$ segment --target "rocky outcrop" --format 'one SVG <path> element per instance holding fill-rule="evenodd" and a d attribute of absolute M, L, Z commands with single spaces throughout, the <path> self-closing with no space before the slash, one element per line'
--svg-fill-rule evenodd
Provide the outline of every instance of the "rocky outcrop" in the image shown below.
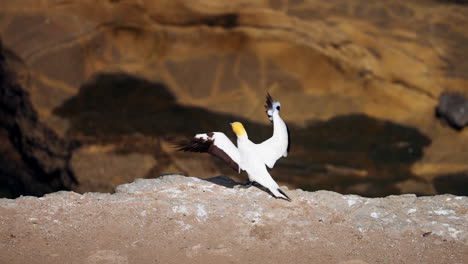
<path fill-rule="evenodd" d="M 31 103 L 29 95 L 17 82 L 15 75 L 8 66 L 5 59 L 5 51 L 0 40 L 0 197 L 17 197 L 21 195 L 40 195 L 60 190 L 70 190 L 73 184 L 78 183 L 69 167 L 73 144 L 57 136 L 53 131 L 38 120 L 38 116 Z"/>
<path fill-rule="evenodd" d="M 445 120 L 452 126 L 457 129 L 461 129 L 468 124 L 468 100 L 463 96 L 459 94 L 453 93 L 445 93 L 440 96 L 439 103 L 437 110 L 437 115 Z"/>
<path fill-rule="evenodd" d="M 468 246 L 468 197 L 446 195 L 427 197 L 417 197 L 413 195 L 390 196 L 383 198 L 368 198 L 325 191 L 311 192 L 284 189 L 292 199 L 292 202 L 272 198 L 269 194 L 255 187 L 245 189 L 237 187 L 235 182 L 225 177 L 203 179 L 172 175 L 153 179 L 139 179 L 132 183 L 119 186 L 115 194 L 59 192 L 39 198 L 23 197 L 14 200 L 0 199 L 0 253 L 5 263 L 137 263 L 159 262 L 164 263 L 254 263 L 262 262 L 309 263 L 464 263 Z"/>
<path fill-rule="evenodd" d="M 145 156 L 144 161 L 155 160 L 153 167 L 134 177 L 156 177 L 161 174 L 176 172 L 203 177 L 230 173 L 215 161 L 196 158 L 198 166 L 193 166 L 189 156 L 175 154 L 167 145 L 172 138 L 207 129 L 227 131 L 229 121 L 249 121 L 247 129 L 258 133 L 257 138 L 263 140 L 270 130 L 262 107 L 266 90 L 283 103 L 283 115 L 292 129 L 293 146 L 289 160 L 278 164 L 274 177 L 286 183 L 310 190 L 323 189 L 373 196 L 402 193 L 436 194 L 440 187 L 435 179 L 442 175 L 460 175 L 468 172 L 468 130 L 454 131 L 435 118 L 434 113 L 440 95 L 445 92 L 456 92 L 465 96 L 468 85 L 467 39 L 468 7 L 460 1 L 419 0 L 415 1 L 389 0 L 372 2 L 360 0 L 315 1 L 190 0 L 94 1 L 23 0 L 2 2 L 0 13 L 0 34 L 16 61 L 16 71 L 23 77 L 20 84 L 30 93 L 32 105 L 41 122 L 66 139 L 80 141 L 84 147 L 71 161 L 77 177 L 81 182 L 91 182 L 96 169 L 80 166 L 90 155 L 99 156 L 96 166 L 117 175 L 113 160 L 126 169 L 146 166 L 136 162 L 131 153 Z M 127 175 L 98 186 L 101 191 L 112 189 Z M 107 155 L 117 155 L 120 159 L 106 159 Z M 458 182 L 467 183 L 465 179 L 454 176 Z"/>

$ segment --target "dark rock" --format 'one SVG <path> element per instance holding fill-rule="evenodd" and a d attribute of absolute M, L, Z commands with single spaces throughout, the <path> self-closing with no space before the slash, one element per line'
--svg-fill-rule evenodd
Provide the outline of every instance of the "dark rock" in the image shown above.
<path fill-rule="evenodd" d="M 38 117 L 30 101 L 28 93 L 15 81 L 15 74 L 8 68 L 2 43 L 0 41 L 0 177 L 0 196 L 15 197 L 22 195 L 41 195 L 60 190 L 70 190 L 72 184 L 77 183 L 68 166 L 74 144 L 59 138 L 54 132 L 38 121 Z"/>
<path fill-rule="evenodd" d="M 464 5 L 468 4 L 468 0 L 437 0 L 440 2 L 444 2 L 458 4 Z"/>
<path fill-rule="evenodd" d="M 460 173 L 455 173 L 437 176 L 437 177 L 433 179 L 433 184 L 435 188 L 439 194 L 451 193 L 451 194 L 468 196 L 468 172 L 458 172 Z"/>
<path fill-rule="evenodd" d="M 439 99 L 439 105 L 436 110 L 437 115 L 442 118 L 446 120 L 450 125 L 457 129 L 461 129 L 468 124 L 468 100 L 463 95 L 456 93 L 443 93 Z"/>

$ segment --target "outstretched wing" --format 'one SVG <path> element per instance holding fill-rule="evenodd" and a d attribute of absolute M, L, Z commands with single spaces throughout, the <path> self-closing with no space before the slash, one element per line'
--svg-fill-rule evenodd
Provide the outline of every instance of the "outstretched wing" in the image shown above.
<path fill-rule="evenodd" d="M 272 98 L 270 94 L 267 94 L 265 108 L 266 108 L 266 112 L 270 120 L 273 124 L 273 136 L 267 140 L 257 145 L 258 152 L 261 156 L 265 163 L 269 168 L 273 168 L 277 160 L 282 157 L 286 157 L 289 153 L 291 141 L 288 127 L 279 115 L 281 106 L 280 102 L 276 101 Z"/>
<path fill-rule="evenodd" d="M 210 133 L 202 134 L 198 134 L 194 137 L 177 143 L 176 145 L 179 151 L 184 151 L 197 152 L 201 153 L 205 152 L 217 157 L 224 161 L 232 168 L 239 173 L 241 168 L 239 164 L 240 160 L 240 156 L 239 152 L 237 148 L 225 134 L 220 132 L 212 132 Z"/>

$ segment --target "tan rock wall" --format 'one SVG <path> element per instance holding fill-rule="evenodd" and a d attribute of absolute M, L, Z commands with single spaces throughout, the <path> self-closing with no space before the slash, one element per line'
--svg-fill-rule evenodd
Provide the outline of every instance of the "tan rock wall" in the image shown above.
<path fill-rule="evenodd" d="M 468 131 L 456 132 L 434 119 L 434 111 L 439 95 L 444 91 L 458 91 L 466 94 L 468 85 L 468 67 L 464 54 L 468 53 L 468 33 L 466 27 L 468 8 L 464 5 L 425 0 L 407 2 L 392 0 L 369 3 L 361 0 L 345 1 L 176 1 L 4 1 L 0 16 L 0 35 L 10 51 L 23 85 L 31 94 L 31 100 L 42 121 L 61 135 L 71 135 L 80 140 L 91 140 L 90 144 L 101 144 L 90 139 L 90 135 L 77 135 L 70 117 L 57 115 L 57 109 L 76 96 L 85 84 L 92 82 L 94 75 L 111 72 L 122 72 L 163 84 L 175 97 L 176 102 L 186 106 L 194 106 L 267 125 L 263 110 L 263 99 L 267 90 L 283 103 L 283 117 L 291 124 L 304 128 L 312 121 L 325 121 L 337 116 L 358 113 L 416 128 L 432 141 L 424 150 L 424 156 L 412 166 L 412 172 L 428 184 L 438 174 L 467 171 Z M 330 161 L 332 166 L 343 166 Z"/>

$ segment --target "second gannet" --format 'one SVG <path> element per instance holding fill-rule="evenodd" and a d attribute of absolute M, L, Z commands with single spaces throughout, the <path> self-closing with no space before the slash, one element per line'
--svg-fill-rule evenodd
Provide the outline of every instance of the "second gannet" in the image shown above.
<path fill-rule="evenodd" d="M 239 173 L 243 170 L 247 172 L 249 180 L 257 183 L 268 189 L 276 198 L 291 200 L 279 187 L 268 172 L 267 167 L 272 168 L 279 158 L 287 156 L 289 148 L 289 135 L 287 127 L 283 120 L 279 117 L 280 106 L 279 102 L 275 102 L 268 94 L 267 99 L 267 113 L 273 123 L 273 136 L 260 144 L 256 144 L 249 140 L 247 133 L 242 123 L 238 122 L 231 123 L 232 130 L 237 135 L 237 148 L 223 132 L 214 132 L 194 135 L 196 137 L 177 143 L 178 150 L 182 151 L 201 152 L 207 152 L 225 161 L 228 165 Z"/>

